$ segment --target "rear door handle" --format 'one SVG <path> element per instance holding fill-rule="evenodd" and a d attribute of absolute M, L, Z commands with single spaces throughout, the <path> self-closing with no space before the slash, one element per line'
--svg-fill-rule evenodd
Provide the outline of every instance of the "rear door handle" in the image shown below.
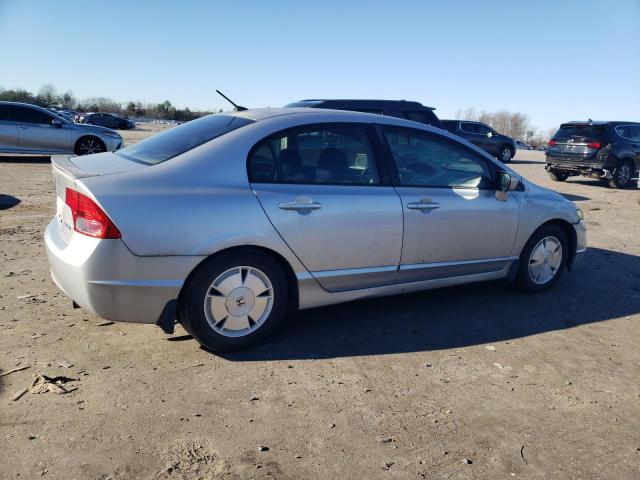
<path fill-rule="evenodd" d="M 295 201 L 291 202 L 283 202 L 278 204 L 278 208 L 283 210 L 304 211 L 308 211 L 317 210 L 322 208 L 322 203 L 314 202 L 310 199 L 305 197 L 298 197 Z"/>
<path fill-rule="evenodd" d="M 440 205 L 439 203 L 433 202 L 411 202 L 413 203 L 408 203 L 407 206 L 409 209 L 420 210 L 431 210 L 438 209 Z"/>

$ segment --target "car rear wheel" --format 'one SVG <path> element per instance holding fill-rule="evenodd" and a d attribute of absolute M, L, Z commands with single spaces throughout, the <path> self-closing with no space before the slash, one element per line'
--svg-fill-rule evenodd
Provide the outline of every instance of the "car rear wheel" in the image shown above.
<path fill-rule="evenodd" d="M 106 148 L 105 144 L 97 137 L 87 136 L 89 137 L 83 137 L 77 141 L 74 150 L 77 155 L 87 155 L 97 153 L 105 152 Z"/>
<path fill-rule="evenodd" d="M 619 164 L 614 170 L 611 179 L 609 179 L 608 183 L 610 187 L 622 189 L 630 186 L 634 171 L 634 166 L 630 160 L 622 160 Z"/>
<path fill-rule="evenodd" d="M 248 348 L 261 342 L 271 334 L 283 319 L 288 295 L 285 276 L 277 262 L 269 255 L 258 250 L 247 249 L 231 252 L 213 257 L 201 266 L 185 287 L 180 303 L 178 316 L 185 329 L 204 347 L 213 351 L 232 351 Z"/>
<path fill-rule="evenodd" d="M 550 177 L 553 181 L 560 182 L 564 182 L 569 176 L 570 175 L 566 172 L 561 171 L 557 170 L 549 170 L 548 172 Z"/>
<path fill-rule="evenodd" d="M 510 147 L 506 146 L 503 146 L 500 150 L 499 152 L 498 159 L 504 163 L 506 163 L 510 162 L 513 156 L 513 153 Z"/>
<path fill-rule="evenodd" d="M 562 229 L 555 225 L 544 225 L 533 234 L 525 246 L 520 256 L 516 284 L 522 291 L 531 292 L 538 292 L 550 288 L 560 277 L 566 265 L 569 251 L 567 238 Z"/>

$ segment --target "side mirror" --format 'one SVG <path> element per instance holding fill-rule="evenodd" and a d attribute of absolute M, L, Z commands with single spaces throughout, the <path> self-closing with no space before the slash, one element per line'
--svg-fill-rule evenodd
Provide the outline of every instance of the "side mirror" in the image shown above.
<path fill-rule="evenodd" d="M 485 135 L 489 138 L 491 138 L 493 135 L 493 133 L 491 132 L 489 132 Z"/>
<path fill-rule="evenodd" d="M 62 126 L 62 122 L 60 120 L 56 119 L 52 119 L 51 122 L 52 126 L 56 128 L 61 128 Z"/>
<path fill-rule="evenodd" d="M 517 189 L 520 183 L 520 177 L 517 175 L 508 172 L 500 171 L 498 173 L 498 182 L 497 191 L 504 192 L 513 191 Z"/>

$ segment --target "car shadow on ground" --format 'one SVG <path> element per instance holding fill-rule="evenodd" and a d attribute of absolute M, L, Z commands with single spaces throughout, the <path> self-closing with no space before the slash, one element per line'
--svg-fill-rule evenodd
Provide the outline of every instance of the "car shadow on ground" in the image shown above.
<path fill-rule="evenodd" d="M 539 161 L 533 160 L 521 160 L 513 159 L 508 163 L 517 164 L 515 165 L 522 164 L 520 165 L 531 164 L 545 164 L 545 161 L 543 160 Z"/>
<path fill-rule="evenodd" d="M 20 155 L 0 154 L 0 163 L 22 163 L 26 164 L 30 163 L 35 164 L 39 164 L 50 163 L 51 159 L 50 155 Z"/>
<path fill-rule="evenodd" d="M 588 197 L 583 196 L 565 193 L 561 193 L 562 196 L 568 200 L 573 201 L 581 201 L 592 200 Z"/>
<path fill-rule="evenodd" d="M 594 248 L 587 251 L 573 271 L 563 276 L 555 287 L 541 294 L 523 294 L 500 282 L 482 283 L 357 302 L 304 311 L 287 318 L 277 333 L 263 345 L 248 351 L 218 354 L 231 361 L 248 361 L 314 359 L 427 351 L 464 347 L 520 338 L 547 332 L 566 329 L 627 316 L 640 312 L 640 257 L 612 251 Z"/>
<path fill-rule="evenodd" d="M 7 210 L 19 204 L 21 200 L 13 196 L 4 194 L 0 194 L 0 211 L 5 210 Z"/>

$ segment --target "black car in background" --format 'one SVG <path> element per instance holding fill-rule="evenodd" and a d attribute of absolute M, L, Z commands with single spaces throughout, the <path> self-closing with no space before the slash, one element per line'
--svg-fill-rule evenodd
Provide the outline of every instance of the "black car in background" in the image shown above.
<path fill-rule="evenodd" d="M 564 181 L 570 176 L 581 175 L 604 179 L 612 188 L 625 188 L 632 185 L 632 179 L 640 169 L 640 123 L 634 122 L 606 121 L 595 122 L 590 120 L 586 122 L 570 122 L 562 124 L 548 144 L 546 152 L 546 169 L 554 181 Z"/>
<path fill-rule="evenodd" d="M 441 120 L 443 128 L 454 134 L 459 136 L 478 146 L 497 158 L 504 163 L 508 163 L 512 159 L 516 152 L 516 144 L 514 139 L 499 133 L 489 126 L 480 122 L 461 120 Z"/>
<path fill-rule="evenodd" d="M 360 112 L 386 115 L 410 120 L 440 128 L 442 128 L 440 121 L 434 112 L 434 108 L 425 106 L 418 102 L 401 100 L 375 100 L 353 99 L 308 99 L 286 105 L 286 107 L 304 107 L 356 111 Z"/>
<path fill-rule="evenodd" d="M 132 120 L 115 114 L 107 113 L 88 113 L 83 115 L 82 116 L 81 123 L 91 124 L 116 129 L 131 129 L 135 128 L 135 124 Z"/>

